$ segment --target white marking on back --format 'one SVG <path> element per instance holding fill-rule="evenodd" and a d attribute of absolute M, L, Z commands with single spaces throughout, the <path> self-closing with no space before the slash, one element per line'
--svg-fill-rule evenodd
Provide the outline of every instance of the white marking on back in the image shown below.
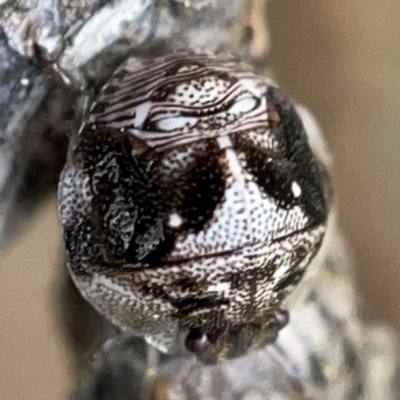
<path fill-rule="evenodd" d="M 232 147 L 232 143 L 230 139 L 230 137 L 225 135 L 226 136 L 219 137 L 217 140 L 217 141 L 219 145 L 220 149 L 225 149 L 230 148 Z"/>
<path fill-rule="evenodd" d="M 250 97 L 241 99 L 233 104 L 233 105 L 229 110 L 230 113 L 237 114 L 243 114 L 247 112 L 250 112 L 255 107 L 256 103 L 256 102 L 255 98 L 248 98 Z"/>
<path fill-rule="evenodd" d="M 247 216 L 247 231 L 251 233 L 253 232 L 251 228 L 251 219 L 249 213 L 250 208 L 251 210 L 250 203 L 248 197 L 248 190 L 245 179 L 243 167 L 241 166 L 236 152 L 232 148 L 232 142 L 228 136 L 224 136 L 217 139 L 221 149 L 225 149 L 227 159 L 230 172 L 231 172 L 233 177 L 237 184 L 240 188 L 239 190 L 242 196 L 243 206 Z M 255 239 L 252 236 L 251 240 Z"/>
<path fill-rule="evenodd" d="M 243 169 L 239 162 L 237 155 L 233 149 L 229 148 L 227 149 L 226 150 L 226 154 L 230 170 L 235 180 L 236 180 L 242 184 L 244 189 L 245 187 L 245 182 L 244 178 Z"/>
<path fill-rule="evenodd" d="M 230 282 L 220 282 L 214 285 L 210 285 L 207 290 L 207 292 L 212 292 L 223 293 L 224 295 L 224 297 L 228 297 L 230 289 Z"/>
<path fill-rule="evenodd" d="M 92 296 L 95 296 L 96 293 L 99 293 L 100 288 L 102 293 L 110 291 L 108 292 L 114 293 L 114 298 L 120 298 L 120 303 L 123 304 L 128 300 L 133 303 L 134 302 L 139 301 L 139 299 L 132 290 L 130 290 L 126 287 L 119 284 L 115 283 L 112 279 L 100 274 L 93 274 L 93 278 L 91 282 L 89 291 L 92 292 Z"/>
<path fill-rule="evenodd" d="M 283 277 L 285 273 L 289 270 L 290 266 L 289 264 L 285 264 L 277 268 L 277 269 L 274 274 L 275 281 L 277 282 Z"/>
<path fill-rule="evenodd" d="M 295 181 L 293 181 L 291 185 L 291 190 L 294 197 L 297 198 L 301 196 L 302 192 L 302 190 L 299 184 Z"/>
<path fill-rule="evenodd" d="M 182 225 L 183 221 L 182 217 L 178 214 L 179 213 L 174 212 L 169 215 L 168 224 L 171 228 L 178 228 Z"/>
<path fill-rule="evenodd" d="M 136 127 L 140 128 L 147 117 L 152 104 L 149 100 L 146 102 L 142 103 L 135 107 L 136 111 L 135 123 Z"/>
<path fill-rule="evenodd" d="M 196 123 L 198 119 L 194 117 L 170 116 L 172 117 L 167 117 L 160 120 L 157 124 L 159 129 L 167 131 L 173 131 L 177 129 L 181 129 L 185 127 L 186 126 L 192 126 Z"/>

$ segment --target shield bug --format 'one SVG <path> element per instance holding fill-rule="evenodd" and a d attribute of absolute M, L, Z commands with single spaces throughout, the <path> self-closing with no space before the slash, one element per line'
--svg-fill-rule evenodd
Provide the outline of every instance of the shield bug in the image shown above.
<path fill-rule="evenodd" d="M 286 297 L 298 284 L 321 245 L 326 228 L 330 199 L 330 184 L 327 172 L 312 152 L 303 124 L 292 101 L 280 88 L 234 57 L 183 53 L 153 59 L 130 58 L 119 68 L 100 91 L 91 108 L 88 118 L 77 135 L 59 185 L 60 212 L 71 275 L 85 298 L 100 312 L 117 325 L 143 337 L 162 351 L 171 352 L 184 335 L 186 347 L 208 363 L 234 357 L 275 340 L 278 332 L 288 321 L 288 315 L 281 308 Z"/>

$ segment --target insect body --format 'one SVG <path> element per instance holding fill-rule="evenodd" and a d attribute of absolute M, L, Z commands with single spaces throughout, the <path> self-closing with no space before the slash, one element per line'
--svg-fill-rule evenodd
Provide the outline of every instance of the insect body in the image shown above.
<path fill-rule="evenodd" d="M 206 361 L 212 362 L 231 357 L 274 340 L 278 331 L 287 321 L 287 315 L 279 307 L 300 280 L 322 243 L 329 211 L 330 189 L 327 174 L 311 151 L 305 130 L 292 102 L 281 90 L 235 58 L 185 53 L 154 59 L 130 59 L 116 71 L 93 104 L 89 117 L 77 137 L 59 186 L 60 211 L 71 274 L 77 286 L 94 307 L 117 325 L 144 337 L 163 351 L 172 351 L 181 332 L 186 335 L 186 347 Z"/>

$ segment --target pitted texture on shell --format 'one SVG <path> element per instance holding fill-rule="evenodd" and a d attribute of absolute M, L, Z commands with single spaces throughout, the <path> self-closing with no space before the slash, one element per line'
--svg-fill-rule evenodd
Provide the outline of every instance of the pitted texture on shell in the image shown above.
<path fill-rule="evenodd" d="M 274 311 L 298 283 L 321 244 L 327 219 L 330 193 L 326 171 L 316 160 L 309 147 L 302 123 L 291 102 L 281 90 L 268 84 L 248 67 L 234 59 L 187 54 L 148 61 L 130 60 L 118 70 L 102 91 L 93 107 L 88 121 L 81 131 L 60 183 L 60 212 L 72 276 L 86 298 L 99 310 L 120 326 L 129 327 L 167 351 L 167 337 L 188 329 L 209 333 L 223 353 L 220 337 L 232 344 L 244 332 L 249 336 L 248 347 L 260 345 L 274 337 L 269 328 L 264 336 L 260 334 L 260 323 L 270 327 Z"/>
<path fill-rule="evenodd" d="M 184 55 L 180 57 L 172 56 L 167 58 L 142 61 L 131 59 L 119 70 L 105 87 L 97 102 L 93 106 L 90 121 L 96 125 L 125 130 L 144 142 L 143 144 L 159 151 L 201 139 L 225 136 L 228 128 L 231 133 L 259 127 L 264 127 L 267 121 L 265 92 L 266 86 L 262 78 L 255 76 L 250 67 L 233 59 L 226 59 L 200 55 Z"/>

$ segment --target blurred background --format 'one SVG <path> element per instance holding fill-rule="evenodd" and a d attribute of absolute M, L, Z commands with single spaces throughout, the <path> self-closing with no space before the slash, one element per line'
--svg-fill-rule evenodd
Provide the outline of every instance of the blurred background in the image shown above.
<path fill-rule="evenodd" d="M 381 0 L 377 2 L 338 0 L 271 0 L 270 17 L 272 44 L 270 63 L 281 85 L 297 99 L 307 105 L 319 119 L 328 139 L 335 161 L 335 188 L 339 200 L 341 224 L 354 255 L 360 294 L 366 317 L 391 325 L 400 331 L 399 289 L 400 241 L 400 134 L 400 2 L 396 0 Z M 0 399 L 15 400 L 64 399 L 71 382 L 69 359 L 62 336 L 58 332 L 53 309 L 56 300 L 55 285 L 59 273 L 58 260 L 60 228 L 57 223 L 55 199 L 43 206 L 29 224 L 28 229 L 0 255 Z"/>

